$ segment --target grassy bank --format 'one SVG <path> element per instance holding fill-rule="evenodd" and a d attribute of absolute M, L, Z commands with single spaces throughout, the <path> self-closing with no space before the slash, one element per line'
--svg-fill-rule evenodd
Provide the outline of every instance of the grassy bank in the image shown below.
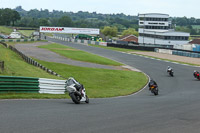
<path fill-rule="evenodd" d="M 75 60 L 81 61 L 94 63 L 98 64 L 107 65 L 119 66 L 122 65 L 122 64 L 106 58 L 93 54 L 89 53 L 76 49 L 66 46 L 58 44 L 53 43 L 53 44 L 39 46 L 39 48 L 44 48 L 57 53 L 68 58 Z"/>
<path fill-rule="evenodd" d="M 23 35 L 27 37 L 30 37 L 35 30 L 18 30 L 18 32 L 19 32 Z"/>
<path fill-rule="evenodd" d="M 57 95 L 53 94 L 44 94 L 28 93 L 2 93 L 4 94 L 0 94 L 0 99 L 65 99 L 70 97 L 66 94 L 62 95 L 64 94 L 55 94 Z"/>
<path fill-rule="evenodd" d="M 116 70 L 101 69 L 93 68 L 80 67 L 62 64 L 56 63 L 48 62 L 37 60 L 39 62 L 43 65 L 46 66 L 64 77 L 68 78 L 69 77 L 73 77 L 77 79 L 78 81 L 84 85 L 86 89 L 89 96 L 90 97 L 96 98 L 107 97 L 111 97 L 125 95 L 131 94 L 138 91 L 139 90 L 147 83 L 147 78 L 143 73 L 139 72 Z"/>
<path fill-rule="evenodd" d="M 9 49 L 4 47 L 4 46 L 0 44 L 0 60 L 5 62 L 5 70 L 2 72 L 0 69 L 0 75 L 17 76 L 37 77 L 46 78 L 53 78 L 60 79 L 57 77 L 49 74 L 37 67 L 33 66 L 29 64 L 24 61 L 23 60 L 19 55 Z"/>
<path fill-rule="evenodd" d="M 0 26 L 0 33 L 2 33 L 8 35 L 14 30 L 10 27 L 2 26 Z"/>
<path fill-rule="evenodd" d="M 38 41 L 33 41 L 19 42 L 6 42 L 6 44 L 14 46 L 14 45 L 19 44 L 27 44 L 41 42 L 48 42 L 45 40 L 42 40 Z"/>
<path fill-rule="evenodd" d="M 77 79 L 81 83 L 85 86 L 87 93 L 90 98 L 99 98 L 112 97 L 126 95 L 131 94 L 139 90 L 144 87 L 147 82 L 147 77 L 143 73 L 124 70 L 114 70 L 102 69 L 92 68 L 80 67 L 63 64 L 43 61 L 35 59 L 37 61 L 44 66 L 45 66 L 59 74 L 67 79 L 69 77 L 73 77 Z M 24 62 L 20 56 L 8 49 L 1 45 L 0 46 L 0 60 L 5 61 L 5 71 L 1 72 L 0 71 L 0 75 L 14 76 L 37 77 L 43 78 L 60 79 L 58 77 L 51 75 L 40 69 Z M 44 94 L 35 94 L 31 93 L 25 94 L 9 93 L 11 94 L 1 94 L 0 99 L 33 99 L 31 98 L 38 99 L 47 99 L 52 98 L 56 99 L 65 98 L 70 98 L 67 94 L 62 95 Z M 57 48 L 62 49 L 67 49 L 71 51 L 71 48 L 64 46 L 61 45 L 53 44 L 53 49 Z M 77 49 L 72 49 L 74 51 Z M 83 51 L 78 51 L 81 52 Z"/>

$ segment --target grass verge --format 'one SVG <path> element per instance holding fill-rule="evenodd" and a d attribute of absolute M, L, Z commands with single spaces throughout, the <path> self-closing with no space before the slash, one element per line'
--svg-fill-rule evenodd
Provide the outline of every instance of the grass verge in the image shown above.
<path fill-rule="evenodd" d="M 99 64 L 106 65 L 121 66 L 122 64 L 117 62 L 100 56 L 93 54 L 83 51 L 76 49 L 66 46 L 54 43 L 51 44 L 39 46 L 39 48 L 44 48 L 57 53 L 68 58 L 75 60 L 81 61 L 94 63 Z"/>
<path fill-rule="evenodd" d="M 47 42 L 47 40 L 42 40 L 38 41 L 33 41 L 19 42 L 6 42 L 6 44 L 14 46 L 14 45 L 19 44 L 27 44 L 41 42 Z"/>
<path fill-rule="evenodd" d="M 2 93 L 4 94 L 0 94 L 0 99 L 65 99 L 70 97 L 66 94 L 44 94 L 28 93 Z"/>
<path fill-rule="evenodd" d="M 13 31 L 13 29 L 9 27 L 4 26 L 0 26 L 0 33 L 2 33 L 8 35 Z"/>
<path fill-rule="evenodd" d="M 64 64 L 48 62 L 37 60 L 38 62 L 56 72 L 64 77 L 68 78 L 69 77 L 73 77 L 75 78 L 81 83 L 85 86 L 87 92 L 89 97 L 95 98 L 99 98 L 112 97 L 126 95 L 131 94 L 138 91 L 142 88 L 144 87 L 148 80 L 146 76 L 143 73 L 139 72 L 130 71 L 118 70 L 112 70 L 104 69 L 90 68 L 73 66 Z"/>
<path fill-rule="evenodd" d="M 4 46 L 0 44 L 0 60 L 5 62 L 5 69 L 2 73 L 2 71 L 0 71 L 0 75 L 18 76 L 36 77 L 44 78 L 48 78 L 61 79 L 61 78 L 51 75 L 47 73 L 41 69 L 37 67 L 31 65 L 27 63 L 17 54 L 9 49 L 4 47 Z"/>
<path fill-rule="evenodd" d="M 19 32 L 27 37 L 30 37 L 35 30 L 18 30 L 18 32 Z"/>

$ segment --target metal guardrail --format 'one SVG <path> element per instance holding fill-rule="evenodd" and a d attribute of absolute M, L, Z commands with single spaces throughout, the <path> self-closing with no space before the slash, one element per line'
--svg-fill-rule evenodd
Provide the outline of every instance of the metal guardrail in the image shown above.
<path fill-rule="evenodd" d="M 25 77 L 7 76 L 0 76 L 0 93 L 39 93 L 56 94 L 65 94 L 65 81 L 67 80 L 59 80 L 53 79 L 39 78 Z"/>
<path fill-rule="evenodd" d="M 35 93 L 39 92 L 39 83 L 38 78 L 33 78 L 21 77 L 5 76 L 0 76 L 0 93 L 16 92 L 21 93 L 28 92 Z"/>

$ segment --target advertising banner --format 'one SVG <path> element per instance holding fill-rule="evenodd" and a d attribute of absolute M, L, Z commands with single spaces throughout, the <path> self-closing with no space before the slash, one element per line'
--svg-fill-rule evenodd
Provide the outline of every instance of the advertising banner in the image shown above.
<path fill-rule="evenodd" d="M 40 26 L 40 32 L 47 33 L 61 33 L 76 34 L 87 34 L 98 35 L 100 30 L 99 29 L 87 28 L 81 28 L 65 27 L 48 27 Z"/>

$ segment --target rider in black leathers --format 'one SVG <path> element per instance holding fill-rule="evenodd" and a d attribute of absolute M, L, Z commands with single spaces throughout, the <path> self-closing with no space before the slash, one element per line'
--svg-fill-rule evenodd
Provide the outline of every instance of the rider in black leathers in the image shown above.
<path fill-rule="evenodd" d="M 151 79 L 148 85 L 149 87 L 149 91 L 151 88 L 150 87 L 154 85 L 157 87 L 157 83 L 153 80 Z"/>

